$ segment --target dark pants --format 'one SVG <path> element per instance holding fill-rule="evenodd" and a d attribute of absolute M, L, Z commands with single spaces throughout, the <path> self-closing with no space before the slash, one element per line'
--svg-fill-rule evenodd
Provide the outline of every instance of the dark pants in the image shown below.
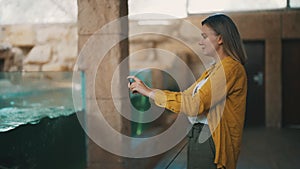
<path fill-rule="evenodd" d="M 215 163 L 214 165 L 215 151 L 215 146 L 211 135 L 208 126 L 204 127 L 206 125 L 198 123 L 194 124 L 190 132 L 189 133 L 188 152 L 187 161 L 187 168 L 190 169 L 217 169 L 217 167 Z M 200 133 L 201 133 L 201 137 L 199 138 Z"/>

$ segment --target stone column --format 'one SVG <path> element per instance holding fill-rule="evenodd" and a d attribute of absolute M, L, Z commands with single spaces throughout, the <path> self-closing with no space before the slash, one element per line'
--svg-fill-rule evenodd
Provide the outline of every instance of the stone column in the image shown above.
<path fill-rule="evenodd" d="M 266 54 L 266 69 L 265 67 L 266 76 L 265 80 L 266 82 L 265 86 L 266 90 L 266 127 L 270 127 L 281 128 L 282 124 L 282 88 L 281 80 L 282 72 L 281 67 L 282 63 L 281 63 L 282 48 L 281 39 L 277 38 L 270 38 L 265 41 L 266 50 L 265 48 Z"/>
<path fill-rule="evenodd" d="M 112 89 L 112 77 L 117 78 L 114 85 L 127 86 L 127 81 L 124 77 L 129 71 L 127 62 L 125 62 L 119 72 L 116 72 L 118 66 L 128 55 L 128 39 L 122 40 L 128 35 L 128 22 L 127 20 L 109 29 L 111 31 L 103 33 L 99 30 L 114 20 L 127 15 L 128 7 L 126 0 L 78 0 L 78 48 L 80 59 L 78 62 L 78 69 L 79 69 L 85 72 L 86 80 L 86 112 L 87 116 L 86 121 L 88 127 L 88 131 L 96 130 L 100 121 L 98 121 L 97 112 L 98 114 L 100 109 L 102 114 L 105 118 L 105 121 L 118 132 L 129 135 L 129 124 L 128 120 L 124 120 L 115 107 L 111 91 Z M 102 169 L 112 168 L 117 169 L 124 168 L 124 159 L 105 150 L 96 144 L 97 142 L 91 136 L 88 140 L 87 155 L 87 169 Z M 115 99 L 121 101 L 127 98 L 128 91 L 121 90 L 117 91 L 118 95 Z M 105 140 L 110 133 L 105 134 L 99 131 L 99 136 L 95 137 Z M 105 42 L 112 40 L 117 42 L 121 42 L 113 46 L 107 46 Z M 100 63 L 98 54 L 104 51 L 108 51 Z M 106 140 L 106 142 L 121 141 L 117 138 L 114 140 Z M 124 107 L 128 105 L 120 105 Z M 122 145 L 119 145 L 120 150 Z"/>

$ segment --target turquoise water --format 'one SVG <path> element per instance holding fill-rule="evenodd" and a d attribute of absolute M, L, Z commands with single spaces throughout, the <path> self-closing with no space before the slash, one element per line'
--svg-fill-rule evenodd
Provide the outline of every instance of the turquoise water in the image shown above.
<path fill-rule="evenodd" d="M 51 118 L 56 118 L 62 116 L 68 116 L 74 113 L 74 110 L 71 108 L 66 108 L 63 106 L 59 107 L 39 108 L 24 108 L 8 107 L 0 109 L 0 132 L 5 132 L 13 129 L 21 125 L 30 124 L 36 124 L 40 122 L 40 120 L 46 117 Z"/>
<path fill-rule="evenodd" d="M 72 97 L 72 72 L 34 72 L 28 73 L 17 72 L 13 73 L 1 73 L 0 76 L 0 132 L 5 132 L 13 129 L 21 125 L 28 124 L 37 124 L 42 119 L 46 117 L 51 118 L 56 118 L 62 116 L 68 116 L 75 113 Z"/>
<path fill-rule="evenodd" d="M 0 164 L 0 168 L 37 169 L 82 169 L 86 168 L 86 138 L 85 133 L 78 120 L 75 112 L 84 113 L 81 109 L 75 109 L 73 103 L 72 92 L 77 90 L 81 93 L 81 84 L 72 84 L 73 72 L 18 72 L 0 73 L 0 74 Z M 72 90 L 72 85 L 77 88 Z M 77 74 L 80 78 L 81 73 Z"/>

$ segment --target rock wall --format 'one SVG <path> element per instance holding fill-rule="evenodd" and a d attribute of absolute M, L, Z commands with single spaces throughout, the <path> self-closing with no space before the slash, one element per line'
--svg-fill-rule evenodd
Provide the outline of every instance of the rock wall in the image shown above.
<path fill-rule="evenodd" d="M 77 24 L 45 24 L 43 25 L 8 25 L 0 26 L 0 46 L 7 51 L 4 57 L 3 50 L 0 54 L 0 59 L 7 58 L 5 62 L 5 69 L 3 62 L 1 71 L 71 71 L 73 68 L 79 52 L 77 48 L 78 38 L 78 29 Z M 173 53 L 186 62 L 196 76 L 202 72 L 202 68 L 199 59 L 189 48 L 171 38 L 167 38 L 162 36 L 152 35 L 144 36 L 130 38 L 130 54 L 142 49 L 153 48 L 158 48 L 166 50 Z M 139 58 L 135 57 L 130 59 L 130 69 L 133 70 L 140 69 L 140 62 L 144 63 L 149 62 L 158 64 L 164 62 L 154 53 L 150 53 Z M 174 35 L 180 33 L 185 30 L 182 25 L 182 21 L 173 21 L 167 26 L 158 25 L 150 26 L 153 29 L 164 31 L 171 31 Z M 143 26 L 138 24 L 137 21 L 131 21 L 129 25 L 130 29 L 149 29 L 148 25 Z M 193 40 L 193 34 L 185 39 Z M 179 68 L 175 66 L 176 67 L 164 67 L 167 69 Z M 9 55 L 10 60 L 7 53 L 11 53 Z"/>
<path fill-rule="evenodd" d="M 14 62 L 8 62 L 7 59 L 3 59 L 6 67 L 1 69 L 3 71 L 70 71 L 72 70 L 76 60 L 78 51 L 77 48 L 78 37 L 76 24 L 45 24 L 43 25 L 10 25 L 0 26 L 0 46 L 7 51 L 10 51 L 11 55 L 9 60 L 17 60 Z M 0 59 L 5 57 L 2 51 L 0 54 Z"/>

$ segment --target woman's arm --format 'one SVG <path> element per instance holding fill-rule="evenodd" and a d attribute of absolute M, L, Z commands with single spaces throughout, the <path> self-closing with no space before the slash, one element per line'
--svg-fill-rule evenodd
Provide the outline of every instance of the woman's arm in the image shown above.
<path fill-rule="evenodd" d="M 127 79 L 131 79 L 135 80 L 133 82 L 129 82 L 128 84 L 128 88 L 133 92 L 131 93 L 138 93 L 145 96 L 150 97 L 150 98 L 153 97 L 153 93 L 155 89 L 153 89 L 145 85 L 143 81 L 142 81 L 138 78 L 134 76 L 128 76 Z"/>
<path fill-rule="evenodd" d="M 173 91 L 154 89 L 147 86 L 139 79 L 133 76 L 128 76 L 128 80 L 130 78 L 134 79 L 134 82 L 130 83 L 128 83 L 128 88 L 134 93 L 139 93 L 152 99 L 155 101 L 155 104 L 161 107 L 166 108 L 176 113 L 183 112 L 188 115 L 191 116 L 195 116 L 204 112 L 203 108 L 203 104 L 201 110 L 199 107 L 201 103 L 200 101 L 200 97 L 197 93 L 195 96 L 192 96 L 192 92 L 194 88 L 197 83 L 196 83 L 191 86 L 186 90 L 182 92 L 171 92 Z"/>

